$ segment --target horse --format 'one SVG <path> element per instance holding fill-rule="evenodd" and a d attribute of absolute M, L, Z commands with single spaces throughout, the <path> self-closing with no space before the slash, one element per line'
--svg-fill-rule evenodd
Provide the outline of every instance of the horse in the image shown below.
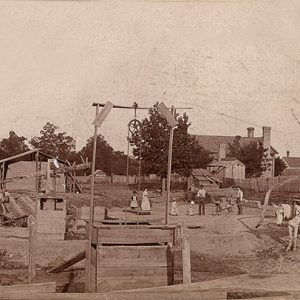
<path fill-rule="evenodd" d="M 288 221 L 289 239 L 289 243 L 286 249 L 286 251 L 288 251 L 292 249 L 294 251 L 296 250 L 297 240 L 298 230 L 300 222 L 300 206 L 298 205 L 282 204 L 278 205 L 273 205 L 276 209 L 275 213 L 276 215 L 277 220 L 277 224 L 279 227 L 286 218 Z"/>

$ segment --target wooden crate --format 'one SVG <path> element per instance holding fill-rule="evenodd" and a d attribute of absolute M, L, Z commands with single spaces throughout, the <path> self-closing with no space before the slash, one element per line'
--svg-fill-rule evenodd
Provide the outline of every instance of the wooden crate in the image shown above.
<path fill-rule="evenodd" d="M 86 259 L 87 266 L 86 287 L 86 292 L 96 292 L 116 290 L 162 286 L 170 285 L 174 284 L 174 247 L 179 245 L 178 232 L 179 228 L 177 226 L 115 225 L 93 224 L 92 231 L 91 256 Z"/>
<path fill-rule="evenodd" d="M 37 239 L 43 239 L 64 240 L 64 237 L 66 229 L 66 203 L 65 199 L 61 197 L 49 196 L 42 196 L 37 199 Z"/>

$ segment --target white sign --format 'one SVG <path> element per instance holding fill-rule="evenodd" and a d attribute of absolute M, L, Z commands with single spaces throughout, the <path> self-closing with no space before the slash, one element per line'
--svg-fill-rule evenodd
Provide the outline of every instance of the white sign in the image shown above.
<path fill-rule="evenodd" d="M 108 101 L 98 114 L 92 124 L 97 127 L 101 127 L 101 126 L 108 115 L 113 107 L 113 105 L 112 103 Z"/>
<path fill-rule="evenodd" d="M 158 103 L 158 108 L 160 112 L 161 112 L 168 122 L 171 127 L 174 127 L 178 125 L 178 122 L 177 122 L 172 114 L 163 102 L 162 101 L 159 105 Z"/>

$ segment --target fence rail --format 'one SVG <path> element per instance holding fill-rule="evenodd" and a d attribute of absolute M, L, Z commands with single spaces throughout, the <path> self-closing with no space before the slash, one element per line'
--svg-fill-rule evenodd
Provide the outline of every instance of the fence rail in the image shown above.
<path fill-rule="evenodd" d="M 240 186 L 242 189 L 255 191 L 256 192 L 267 192 L 268 189 L 272 186 L 276 184 L 284 181 L 290 178 L 292 178 L 295 176 L 277 176 L 279 177 L 266 178 L 260 177 L 256 178 L 242 179 L 236 179 L 226 178 L 224 181 L 225 186 L 224 187 L 236 186 Z M 276 188 L 273 190 L 276 192 L 282 192 L 299 193 L 300 191 L 300 179 L 299 179 Z"/>

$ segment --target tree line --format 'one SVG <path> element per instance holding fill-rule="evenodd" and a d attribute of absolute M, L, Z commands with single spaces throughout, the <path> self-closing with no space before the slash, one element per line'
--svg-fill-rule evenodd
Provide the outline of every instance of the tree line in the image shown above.
<path fill-rule="evenodd" d="M 166 120 L 160 113 L 156 104 L 149 111 L 149 116 L 142 120 L 140 131 L 133 131 L 133 134 L 129 137 L 129 141 L 133 149 L 133 157 L 129 157 L 129 175 L 138 175 L 138 158 L 140 155 L 142 162 L 142 174 L 147 174 L 154 173 L 166 178 L 167 170 L 169 135 L 169 126 Z M 8 137 L 0 139 L 0 159 L 27 151 L 31 148 L 38 148 L 42 151 L 48 154 L 70 162 L 80 163 L 86 159 L 91 162 L 92 160 L 94 136 L 89 138 L 81 150 L 76 151 L 76 140 L 65 132 L 60 132 L 59 127 L 47 121 L 41 130 L 39 136 L 35 136 L 28 140 L 26 137 L 17 135 L 14 131 L 10 131 Z M 187 114 L 176 114 L 178 125 L 174 131 L 172 171 L 184 176 L 189 176 L 193 168 L 205 168 L 213 159 L 210 155 L 208 150 L 204 149 L 188 131 L 191 123 Z M 261 175 L 264 170 L 268 167 L 265 157 L 265 150 L 260 143 L 250 143 L 242 146 L 237 138 L 232 144 L 229 144 L 229 157 L 235 157 L 245 164 L 246 170 L 246 177 L 256 177 Z M 97 137 L 96 170 L 102 170 L 108 175 L 114 174 L 125 175 L 127 168 L 127 155 L 122 151 L 118 151 L 113 149 L 100 133 Z M 275 175 L 280 175 L 285 167 L 283 161 L 278 157 L 275 164 Z"/>

